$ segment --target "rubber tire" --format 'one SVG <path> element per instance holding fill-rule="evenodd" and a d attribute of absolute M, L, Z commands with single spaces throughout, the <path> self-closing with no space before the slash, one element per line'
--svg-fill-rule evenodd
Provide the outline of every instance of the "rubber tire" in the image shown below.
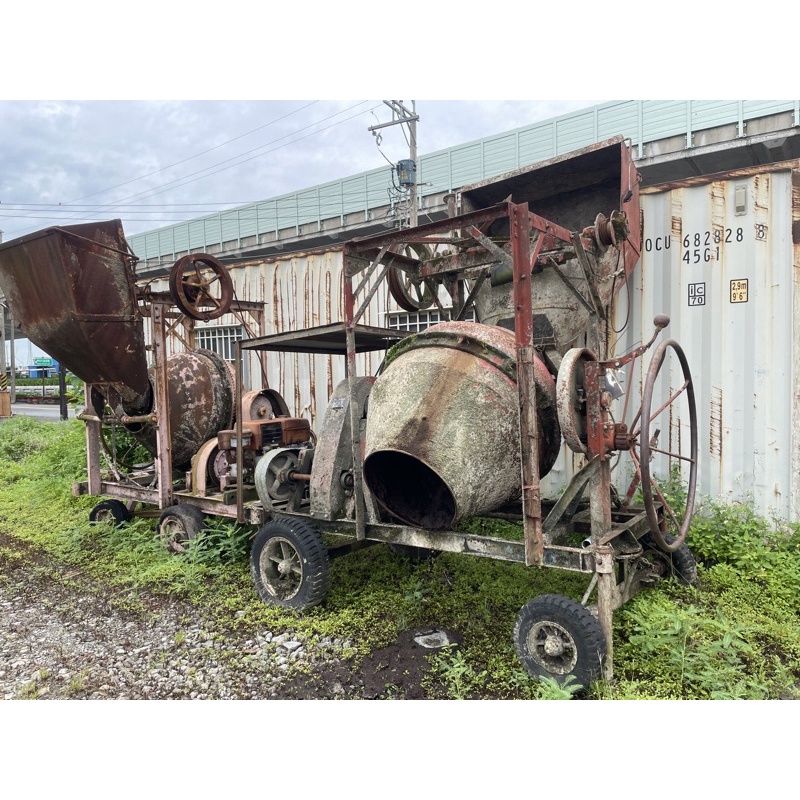
<path fill-rule="evenodd" d="M 319 534 L 311 524 L 300 518 L 276 516 L 260 528 L 253 541 L 250 553 L 251 570 L 256 590 L 261 600 L 271 605 L 302 611 L 321 603 L 326 595 L 330 578 L 330 562 L 328 552 Z M 284 598 L 269 590 L 266 576 L 262 572 L 262 555 L 267 547 L 276 546 L 278 538 L 284 540 L 294 552 L 301 569 L 299 584 L 294 591 L 287 587 L 291 593 Z"/>
<path fill-rule="evenodd" d="M 176 553 L 184 553 L 183 543 L 194 540 L 205 527 L 205 516 L 201 510 L 195 506 L 184 504 L 179 504 L 164 509 L 159 517 L 158 526 L 158 534 L 169 551 Z M 167 521 L 177 523 L 182 527 L 182 531 L 164 531 L 161 526 Z"/>
<path fill-rule="evenodd" d="M 119 527 L 130 521 L 132 515 L 125 504 L 116 499 L 108 499 L 100 502 L 93 507 L 89 514 L 90 523 L 108 523 L 115 527 Z"/>
<path fill-rule="evenodd" d="M 651 534 L 647 533 L 640 540 L 645 550 L 645 554 L 652 553 L 667 565 L 668 574 L 664 577 L 674 577 L 681 584 L 687 586 L 694 585 L 697 580 L 697 565 L 695 557 L 685 542 L 675 551 L 671 553 L 662 551 Z M 667 544 L 672 544 L 676 538 L 670 534 L 661 533 Z"/>
<path fill-rule="evenodd" d="M 602 675 L 602 669 L 607 651 L 605 637 L 598 621 L 583 605 L 567 597 L 556 595 L 541 595 L 528 602 L 518 613 L 514 630 L 514 643 L 516 652 L 527 672 L 537 679 L 548 677 L 563 685 L 571 675 L 579 685 L 586 688 Z M 553 623 L 566 630 L 572 641 L 577 658 L 574 665 L 565 673 L 549 669 L 531 654 L 528 636 L 539 623 Z"/>

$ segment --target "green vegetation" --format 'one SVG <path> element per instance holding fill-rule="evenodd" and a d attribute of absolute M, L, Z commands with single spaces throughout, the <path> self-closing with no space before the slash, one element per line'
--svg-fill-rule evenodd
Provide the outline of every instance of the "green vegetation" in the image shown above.
<path fill-rule="evenodd" d="M 49 386 L 59 386 L 59 379 L 57 375 L 53 377 L 41 378 L 23 378 L 17 377 L 14 384 L 18 387 L 37 387 L 41 388 L 42 385 Z"/>
<path fill-rule="evenodd" d="M 85 473 L 83 425 L 75 421 L 47 423 L 17 416 L 0 424 L 0 532 L 9 537 L 0 550 L 0 581 L 30 547 L 49 556 L 48 578 L 66 582 L 78 567 L 102 595 L 119 607 L 150 614 L 143 593 L 175 596 L 202 607 L 210 634 L 218 638 L 233 631 L 290 630 L 311 640 L 325 636 L 349 640 L 354 665 L 371 652 L 394 642 L 403 630 L 430 625 L 457 633 L 460 645 L 431 653 L 423 687 L 430 698 L 486 698 L 567 699 L 576 695 L 591 699 L 788 698 L 800 695 L 800 528 L 758 518 L 747 505 L 706 504 L 699 512 L 688 539 L 700 565 L 698 587 L 684 587 L 671 580 L 642 592 L 615 614 L 615 681 L 583 689 L 573 684 L 561 687 L 552 682 L 537 683 L 523 670 L 513 650 L 512 633 L 517 612 L 530 598 L 550 592 L 580 600 L 589 581 L 586 575 L 443 553 L 423 564 L 401 557 L 378 545 L 332 561 L 330 590 L 324 603 L 300 615 L 260 603 L 252 585 L 247 554 L 253 530 L 214 519 L 182 556 L 170 555 L 156 539 L 154 518 L 139 518 L 122 528 L 88 524 L 88 512 L 99 498 L 72 497 L 71 484 Z M 466 526 L 472 532 L 517 538 L 519 526 L 477 519 Z M 37 689 L 30 685 L 27 696 L 36 696 Z"/>

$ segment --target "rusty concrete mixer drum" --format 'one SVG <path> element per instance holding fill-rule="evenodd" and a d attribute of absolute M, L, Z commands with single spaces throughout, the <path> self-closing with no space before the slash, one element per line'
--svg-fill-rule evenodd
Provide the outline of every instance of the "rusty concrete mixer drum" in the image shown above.
<path fill-rule="evenodd" d="M 461 519 L 495 509 L 520 496 L 519 401 L 516 381 L 515 336 L 503 328 L 467 322 L 438 324 L 393 346 L 370 394 L 366 426 L 364 476 L 368 487 L 383 509 L 406 523 L 433 530 L 447 529 Z M 548 474 L 559 455 L 561 437 L 557 415 L 555 381 L 543 363 L 536 358 L 535 369 L 540 475 Z"/>

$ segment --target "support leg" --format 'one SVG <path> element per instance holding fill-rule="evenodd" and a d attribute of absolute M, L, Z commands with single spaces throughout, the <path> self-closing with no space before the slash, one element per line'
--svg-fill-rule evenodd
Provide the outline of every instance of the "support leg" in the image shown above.
<path fill-rule="evenodd" d="M 602 676 L 607 680 L 613 679 L 612 618 L 614 603 L 615 577 L 613 567 L 613 549 L 608 545 L 598 544 L 611 531 L 610 480 L 610 462 L 606 459 L 600 462 L 599 468 L 592 477 L 590 493 L 590 509 L 592 548 L 595 556 L 597 579 L 598 611 L 598 619 L 606 640 L 607 653 Z"/>

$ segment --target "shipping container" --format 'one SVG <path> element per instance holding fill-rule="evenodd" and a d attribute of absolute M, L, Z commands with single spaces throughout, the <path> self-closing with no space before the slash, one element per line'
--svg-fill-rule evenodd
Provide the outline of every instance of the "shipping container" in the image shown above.
<path fill-rule="evenodd" d="M 797 521 L 800 517 L 798 497 L 800 398 L 797 364 L 799 331 L 795 311 L 800 293 L 798 245 L 793 243 L 793 232 L 800 224 L 797 161 L 770 168 L 749 169 L 642 189 L 643 238 L 641 259 L 627 290 L 621 291 L 614 309 L 611 356 L 623 354 L 652 336 L 654 315 L 665 312 L 672 320 L 661 336 L 676 339 L 686 352 L 695 390 L 699 431 L 698 494 L 713 499 L 751 502 L 761 514 Z M 674 447 L 689 435 L 687 415 L 673 414 L 661 436 L 662 447 Z M 677 465 L 685 478 L 688 464 L 657 454 L 652 471 L 665 477 Z M 668 378 L 660 379 L 659 393 L 665 397 L 682 383 L 675 360 Z M 631 378 L 636 395 L 642 391 L 642 364 L 637 365 Z M 627 477 L 621 474 L 616 482 L 623 486 Z"/>

